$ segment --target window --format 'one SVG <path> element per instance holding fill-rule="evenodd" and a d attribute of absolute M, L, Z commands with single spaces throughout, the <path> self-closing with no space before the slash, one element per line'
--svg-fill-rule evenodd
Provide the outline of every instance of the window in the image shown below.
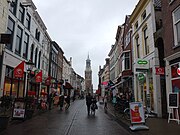
<path fill-rule="evenodd" d="M 35 52 L 35 67 L 37 67 L 37 63 L 38 53 L 38 49 L 36 47 Z"/>
<path fill-rule="evenodd" d="M 23 53 L 23 57 L 27 59 L 28 51 L 29 37 L 30 36 L 26 33 L 25 32 L 24 40 Z"/>
<path fill-rule="evenodd" d="M 16 10 L 17 4 L 17 0 L 12 0 L 11 4 L 10 2 L 9 10 L 10 10 L 12 14 L 16 15 Z"/>
<path fill-rule="evenodd" d="M 144 35 L 144 39 L 145 51 L 146 56 L 149 52 L 148 38 L 147 33 L 147 27 L 143 30 Z"/>
<path fill-rule="evenodd" d="M 126 36 L 125 43 L 125 48 L 128 44 L 129 45 L 131 37 L 129 36 L 131 36 L 130 31 L 129 31 Z"/>
<path fill-rule="evenodd" d="M 173 18 L 174 16 L 173 20 L 174 26 L 174 34 L 175 46 L 180 45 L 180 7 L 179 7 L 173 12 Z"/>
<path fill-rule="evenodd" d="M 15 23 L 10 17 L 8 20 L 7 33 L 8 34 L 12 34 L 13 36 L 14 32 L 14 27 Z M 10 50 L 12 50 L 12 44 L 6 44 L 6 48 Z"/>
<path fill-rule="evenodd" d="M 18 26 L 16 38 L 16 42 L 15 53 L 20 55 L 21 51 L 21 47 L 22 37 L 22 29 Z"/>
<path fill-rule="evenodd" d="M 135 30 L 138 29 L 139 25 L 138 27 L 138 20 L 135 24 Z"/>
<path fill-rule="evenodd" d="M 19 10 L 18 19 L 19 19 L 22 24 L 24 20 L 24 8 L 20 3 Z"/>
<path fill-rule="evenodd" d="M 39 32 L 37 28 L 36 30 L 35 37 L 39 42 L 40 38 L 40 30 Z"/>
<path fill-rule="evenodd" d="M 30 30 L 30 26 L 31 16 L 27 13 L 25 21 L 25 27 L 29 30 Z"/>
<path fill-rule="evenodd" d="M 31 49 L 31 53 L 30 58 L 33 63 L 33 59 L 34 49 L 34 44 L 32 44 Z"/>
<path fill-rule="evenodd" d="M 125 62 L 125 70 L 131 69 L 130 68 L 130 52 L 125 52 L 124 58 Z"/>
<path fill-rule="evenodd" d="M 136 43 L 137 53 L 137 58 L 140 58 L 140 46 L 139 41 L 139 37 L 138 35 L 135 39 Z"/>
<path fill-rule="evenodd" d="M 146 17 L 146 10 L 145 10 L 142 15 L 142 19 L 143 21 Z"/>

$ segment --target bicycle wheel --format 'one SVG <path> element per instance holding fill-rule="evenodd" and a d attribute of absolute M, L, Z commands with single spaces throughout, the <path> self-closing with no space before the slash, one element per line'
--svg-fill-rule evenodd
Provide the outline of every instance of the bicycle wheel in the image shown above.
<path fill-rule="evenodd" d="M 144 117 L 146 120 L 149 116 L 149 114 L 147 108 L 144 108 Z"/>
<path fill-rule="evenodd" d="M 124 110 L 124 114 L 123 115 L 126 120 L 130 120 L 130 110 L 131 109 L 127 108 Z"/>

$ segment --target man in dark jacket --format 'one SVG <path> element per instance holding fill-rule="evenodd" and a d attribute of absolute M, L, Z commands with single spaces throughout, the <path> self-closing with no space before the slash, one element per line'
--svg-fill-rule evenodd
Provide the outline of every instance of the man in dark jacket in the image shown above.
<path fill-rule="evenodd" d="M 87 107 L 88 115 L 90 115 L 90 107 L 92 103 L 92 97 L 90 93 L 88 93 L 88 95 L 86 97 L 86 103 Z"/>

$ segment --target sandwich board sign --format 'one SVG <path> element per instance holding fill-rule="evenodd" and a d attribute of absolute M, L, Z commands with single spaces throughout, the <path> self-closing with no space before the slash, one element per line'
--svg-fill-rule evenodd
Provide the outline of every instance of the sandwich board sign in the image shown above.
<path fill-rule="evenodd" d="M 148 129 L 150 128 L 146 126 L 145 123 L 144 111 L 144 107 L 142 102 L 131 102 L 130 105 L 130 112 L 131 124 L 130 129 L 133 130 L 141 130 Z"/>

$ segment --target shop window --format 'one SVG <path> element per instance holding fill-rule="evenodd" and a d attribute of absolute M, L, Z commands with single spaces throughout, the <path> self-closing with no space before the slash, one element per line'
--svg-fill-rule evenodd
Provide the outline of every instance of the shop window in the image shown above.
<path fill-rule="evenodd" d="M 180 93 L 180 73 L 179 72 L 180 67 L 180 63 L 178 63 L 171 66 L 171 74 L 172 80 L 171 78 L 172 84 L 172 92 L 175 92 Z M 179 96 L 180 97 L 180 94 L 179 95 Z"/>
<path fill-rule="evenodd" d="M 179 67 L 180 69 L 179 63 L 176 64 L 171 66 L 171 74 L 172 78 L 175 78 L 180 77 L 180 74 L 179 76 L 177 71 Z"/>

